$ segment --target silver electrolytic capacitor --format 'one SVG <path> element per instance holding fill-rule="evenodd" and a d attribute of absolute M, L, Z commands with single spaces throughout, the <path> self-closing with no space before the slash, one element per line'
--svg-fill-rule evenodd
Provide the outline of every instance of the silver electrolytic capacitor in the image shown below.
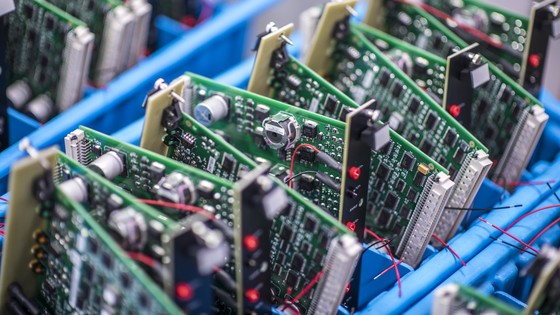
<path fill-rule="evenodd" d="M 225 118 L 229 112 L 228 104 L 225 98 L 219 95 L 215 95 L 199 103 L 194 109 L 194 118 L 205 126 L 209 126 L 215 122 Z"/>
<path fill-rule="evenodd" d="M 99 174 L 108 179 L 111 180 L 122 173 L 125 167 L 123 162 L 121 158 L 117 153 L 113 151 L 109 151 L 92 162 L 88 167 Z"/>

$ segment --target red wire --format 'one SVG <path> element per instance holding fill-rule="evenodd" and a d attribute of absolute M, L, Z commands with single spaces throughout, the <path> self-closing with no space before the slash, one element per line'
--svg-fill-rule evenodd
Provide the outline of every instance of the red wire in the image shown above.
<path fill-rule="evenodd" d="M 312 280 L 294 297 L 290 303 L 290 304 L 294 304 L 298 302 L 307 292 L 311 290 L 314 285 L 318 282 L 323 275 L 324 275 L 325 271 L 321 270 L 323 271 L 318 272 Z M 283 312 L 288 306 L 289 305 L 285 305 L 282 310 Z"/>
<path fill-rule="evenodd" d="M 395 265 L 392 264 L 380 273 L 374 277 L 374 280 L 378 278 L 393 268 L 395 268 Z M 398 265 L 402 263 L 403 261 L 403 259 L 400 259 L 397 263 L 396 265 Z"/>
<path fill-rule="evenodd" d="M 203 1 L 202 6 L 203 6 L 200 13 L 197 22 L 196 20 L 196 24 L 199 24 L 207 19 L 211 16 L 215 9 L 214 7 Z"/>
<path fill-rule="evenodd" d="M 421 8 L 431 14 L 439 18 L 444 20 L 448 19 L 456 23 L 458 27 L 483 40 L 489 44 L 497 48 L 503 48 L 503 43 L 499 42 L 482 32 L 474 28 L 464 24 L 456 20 L 451 16 L 433 7 L 423 3 L 411 2 L 407 0 L 395 0 L 396 2 L 403 3 L 416 6 Z"/>
<path fill-rule="evenodd" d="M 196 213 L 200 214 L 209 218 L 212 220 L 216 220 L 216 217 L 212 214 L 206 210 L 202 208 L 194 206 L 175 203 L 167 202 L 159 200 L 139 199 L 137 200 L 139 201 L 146 204 L 167 207 L 185 211 Z"/>
<path fill-rule="evenodd" d="M 0 197 L 0 200 L 5 202 L 8 203 L 9 201 L 9 200 L 3 197 Z"/>
<path fill-rule="evenodd" d="M 518 238 L 514 236 L 506 231 L 495 225 L 480 217 L 478 219 L 483 222 L 487 224 L 488 224 L 494 228 L 507 235 L 518 242 L 534 251 L 535 253 L 539 254 L 539 251 L 534 248 L 528 244 L 527 244 Z"/>
<path fill-rule="evenodd" d="M 505 230 L 507 231 L 508 230 L 520 221 L 526 217 L 538 212 L 549 209 L 553 208 L 560 207 L 560 204 L 552 204 L 554 205 L 543 206 L 545 207 L 538 208 L 527 213 L 521 216 L 514 221 L 509 225 L 507 226 Z"/>
<path fill-rule="evenodd" d="M 390 250 L 389 246 L 385 243 L 384 245 L 393 263 L 395 270 L 397 280 L 399 297 L 403 296 L 402 295 L 402 290 L 400 274 L 395 260 L 391 250 Z M 374 237 L 377 241 L 381 241 L 384 242 L 384 240 L 375 233 L 372 231 L 366 228 L 365 231 L 367 233 Z"/>
<path fill-rule="evenodd" d="M 432 238 L 433 237 L 452 253 L 461 263 L 464 266 L 466 266 L 466 264 L 456 252 L 444 241 L 441 238 L 434 234 L 432 234 Z"/>
<path fill-rule="evenodd" d="M 518 182 L 514 182 L 506 183 L 505 186 L 508 187 L 515 187 L 529 185 L 544 185 L 548 183 L 555 183 L 555 180 L 551 180 L 549 181 L 536 181 Z"/>
<path fill-rule="evenodd" d="M 541 231 L 534 237 L 531 240 L 528 244 L 531 245 L 543 234 L 548 230 L 553 227 L 553 226 L 559 222 L 560 222 L 560 218 L 558 218 L 550 224 Z"/>
<path fill-rule="evenodd" d="M 152 268 L 154 268 L 155 267 L 157 262 L 151 257 L 148 256 L 142 253 L 134 252 L 127 252 L 128 256 L 132 259 L 136 261 L 138 261 Z"/>
<path fill-rule="evenodd" d="M 295 158 L 298 150 L 302 147 L 309 147 L 313 149 L 314 151 L 319 153 L 321 151 L 311 144 L 304 143 L 297 146 L 292 155 L 289 173 L 289 177 L 287 177 L 291 180 L 289 182 L 289 186 L 291 189 L 293 185 L 293 181 L 291 179 L 293 175 L 293 170 L 295 162 Z"/>

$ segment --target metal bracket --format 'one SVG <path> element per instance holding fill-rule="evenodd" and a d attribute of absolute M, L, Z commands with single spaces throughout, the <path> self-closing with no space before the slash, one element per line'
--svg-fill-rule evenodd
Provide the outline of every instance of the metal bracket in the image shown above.
<path fill-rule="evenodd" d="M 484 62 L 480 54 L 476 53 L 479 44 L 474 44 L 449 56 L 447 60 L 447 68 L 445 90 L 443 103 L 447 111 L 458 121 L 465 127 L 470 128 L 472 117 L 472 109 L 475 89 L 487 83 L 490 79 L 490 75 L 488 63 Z"/>

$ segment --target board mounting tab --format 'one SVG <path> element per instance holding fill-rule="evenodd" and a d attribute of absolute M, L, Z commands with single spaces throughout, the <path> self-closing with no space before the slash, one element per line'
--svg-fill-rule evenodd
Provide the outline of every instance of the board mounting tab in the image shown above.
<path fill-rule="evenodd" d="M 467 128 L 470 128 L 472 119 L 472 113 L 474 94 L 475 89 L 490 81 L 490 74 L 487 62 L 483 60 L 481 55 L 476 52 L 479 45 L 475 43 L 451 55 L 447 59 L 447 65 L 446 82 L 444 96 L 444 102 L 446 110 L 458 121 Z"/>

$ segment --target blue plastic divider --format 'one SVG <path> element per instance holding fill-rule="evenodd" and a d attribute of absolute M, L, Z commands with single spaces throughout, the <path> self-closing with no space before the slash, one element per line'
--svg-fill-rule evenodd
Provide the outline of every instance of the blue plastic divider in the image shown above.
<path fill-rule="evenodd" d="M 131 123 L 143 115 L 140 105 L 145 95 L 157 78 L 172 79 L 187 70 L 209 76 L 213 76 L 240 62 L 243 54 L 240 44 L 245 43 L 248 27 L 255 16 L 279 0 L 244 0 L 227 8 L 227 10 L 185 34 L 174 42 L 158 51 L 135 67 L 119 76 L 104 89 L 98 91 L 60 115 L 29 135 L 32 145 L 42 148 L 55 144 L 61 145 L 63 136 L 82 123 L 103 132 L 111 133 Z M 23 156 L 15 144 L 0 153 L 0 193 L 6 192 L 9 166 Z"/>

